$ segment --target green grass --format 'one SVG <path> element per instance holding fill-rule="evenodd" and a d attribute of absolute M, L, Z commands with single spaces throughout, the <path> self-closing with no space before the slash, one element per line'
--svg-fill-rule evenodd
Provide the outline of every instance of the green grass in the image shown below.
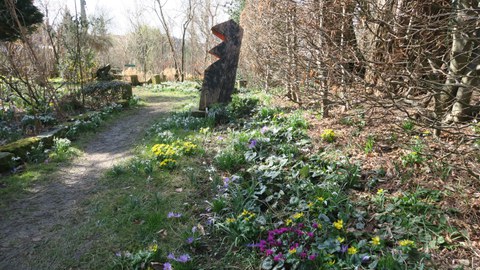
<path fill-rule="evenodd" d="M 24 172 L 6 176 L 2 176 L 0 183 L 0 207 L 5 207 L 12 199 L 16 199 L 20 196 L 28 194 L 30 189 L 34 183 L 42 183 L 47 181 L 51 179 L 50 175 L 58 170 L 59 163 L 49 163 L 47 164 L 35 164 L 27 165 Z"/>

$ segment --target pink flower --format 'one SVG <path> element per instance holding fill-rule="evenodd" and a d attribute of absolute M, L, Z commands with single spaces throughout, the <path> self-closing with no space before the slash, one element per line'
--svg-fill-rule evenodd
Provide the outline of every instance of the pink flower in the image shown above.
<path fill-rule="evenodd" d="M 282 253 L 280 253 L 276 255 L 273 260 L 277 262 L 281 260 L 284 260 L 284 257 Z"/>

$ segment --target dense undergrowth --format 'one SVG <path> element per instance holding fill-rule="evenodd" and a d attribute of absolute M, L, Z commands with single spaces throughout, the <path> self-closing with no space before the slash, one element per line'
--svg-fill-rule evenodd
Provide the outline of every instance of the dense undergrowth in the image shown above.
<path fill-rule="evenodd" d="M 352 164 L 348 157 L 334 147 L 316 148 L 307 134 L 309 123 L 302 112 L 268 106 L 269 97 L 262 94 L 241 94 L 236 96 L 230 105 L 212 108 L 206 118 L 193 118 L 188 110 L 173 114 L 152 127 L 139 155 L 127 164 L 113 168 L 111 182 L 126 181 L 133 174 L 136 178 L 147 179 L 148 187 L 152 185 L 163 191 L 147 190 L 141 199 L 149 208 L 150 200 L 157 201 L 155 210 L 135 219 L 151 227 L 151 234 L 143 234 L 143 249 L 136 244 L 115 253 L 114 268 L 119 269 L 260 269 L 439 269 L 444 267 L 430 257 L 432 253 L 455 248 L 455 238 L 463 237 L 448 221 L 448 215 L 437 204 L 445 196 L 443 192 L 421 188 L 410 190 L 392 192 L 377 187 L 375 181 L 366 182 L 362 177 L 361 164 Z M 327 127 L 320 136 L 326 145 L 334 143 L 338 135 Z M 413 152 L 404 159 L 405 166 L 420 162 Z M 365 152 L 372 151 L 373 137 L 365 145 Z M 380 180 L 386 172 L 379 170 L 373 173 Z M 170 201 L 162 207 L 161 200 Z"/>

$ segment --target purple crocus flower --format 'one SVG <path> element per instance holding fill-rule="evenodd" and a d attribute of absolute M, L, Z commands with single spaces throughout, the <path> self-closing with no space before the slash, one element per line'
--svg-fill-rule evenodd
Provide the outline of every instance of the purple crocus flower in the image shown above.
<path fill-rule="evenodd" d="M 163 264 L 163 270 L 172 270 L 173 269 L 171 264 L 167 262 Z"/>
<path fill-rule="evenodd" d="M 174 254 L 173 253 L 169 253 L 167 257 L 168 259 L 172 260 L 176 260 L 176 258 Z"/>
<path fill-rule="evenodd" d="M 248 148 L 251 149 L 255 148 L 258 142 L 257 140 L 253 139 L 252 138 L 249 142 Z"/>
<path fill-rule="evenodd" d="M 228 188 L 229 184 L 232 180 L 229 179 L 231 178 L 226 177 L 223 179 L 224 187 L 224 188 Z"/>
<path fill-rule="evenodd" d="M 177 262 L 184 263 L 188 262 L 191 258 L 190 257 L 188 254 L 182 254 L 184 255 L 180 255 L 176 260 Z"/>
<path fill-rule="evenodd" d="M 318 255 L 316 254 L 312 254 L 308 256 L 308 260 L 313 261 L 317 258 Z"/>
<path fill-rule="evenodd" d="M 268 127 L 267 126 L 263 126 L 260 132 L 261 132 L 262 135 L 268 131 Z"/>
<path fill-rule="evenodd" d="M 348 245 L 344 244 L 346 245 L 342 245 L 341 248 L 340 252 L 342 253 L 346 253 L 348 249 Z"/>
<path fill-rule="evenodd" d="M 180 213 L 179 213 L 169 212 L 167 216 L 169 218 L 179 218 L 183 215 Z"/>
<path fill-rule="evenodd" d="M 269 256 L 273 255 L 273 250 L 269 249 L 268 248 L 265 252 L 266 257 L 267 256 Z"/>
<path fill-rule="evenodd" d="M 366 263 L 370 260 L 370 256 L 366 255 L 364 256 L 363 256 L 361 261 L 362 263 Z"/>
<path fill-rule="evenodd" d="M 194 242 L 194 238 L 192 237 L 188 237 L 190 238 L 187 238 L 186 242 L 189 244 L 192 244 Z"/>

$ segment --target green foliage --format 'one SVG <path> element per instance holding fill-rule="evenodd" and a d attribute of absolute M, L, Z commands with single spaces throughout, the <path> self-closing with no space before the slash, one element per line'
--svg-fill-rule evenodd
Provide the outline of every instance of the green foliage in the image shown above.
<path fill-rule="evenodd" d="M 227 108 L 232 118 L 237 119 L 235 118 L 240 118 L 253 115 L 255 109 L 259 103 L 259 99 L 254 97 L 249 97 L 243 98 L 237 95 L 232 96 L 232 101 L 228 104 Z"/>
<path fill-rule="evenodd" d="M 410 120 L 407 120 L 403 122 L 402 127 L 404 131 L 409 132 L 413 131 L 414 127 L 415 127 L 415 123 L 414 122 Z"/>
<path fill-rule="evenodd" d="M 438 203 L 444 194 L 438 191 L 423 189 L 419 189 L 412 193 L 406 192 L 399 195 L 390 195 L 381 189 L 372 199 L 376 206 L 375 213 L 375 221 L 381 224 L 389 224 L 389 229 L 388 233 L 391 233 L 396 237 L 397 241 L 404 239 L 417 239 L 417 244 L 414 246 L 422 246 L 426 249 L 435 249 L 449 247 L 443 235 L 446 231 L 453 237 L 462 237 L 449 223 L 445 211 L 438 206 Z M 404 251 L 410 252 L 414 249 L 406 249 L 404 245 Z M 399 242 L 400 245 L 405 244 L 405 242 Z M 417 256 L 420 254 L 415 254 L 409 254 Z M 387 233 L 386 231 L 381 233 Z"/>
<path fill-rule="evenodd" d="M 364 150 L 366 154 L 372 153 L 374 151 L 375 137 L 376 136 L 370 135 L 367 138 L 365 145 Z"/>
<path fill-rule="evenodd" d="M 14 127 L 7 124 L 7 122 L 3 121 L 0 120 L 0 142 L 3 142 L 3 144 L 7 144 L 21 138 L 21 131 L 17 128 Z"/>
<path fill-rule="evenodd" d="M 231 172 L 235 172 L 236 171 L 244 165 L 246 164 L 246 161 L 244 156 L 243 153 L 232 150 L 226 150 L 217 155 L 214 160 L 216 165 L 220 168 L 219 169 Z"/>
<path fill-rule="evenodd" d="M 122 109 L 122 105 L 113 104 L 105 107 L 100 111 L 96 111 L 85 115 L 81 115 L 69 126 L 67 131 L 66 136 L 71 139 L 75 138 L 82 133 L 93 131 L 97 129 L 101 124 L 113 114 L 118 112 Z"/>
<path fill-rule="evenodd" d="M 32 163 L 40 163 L 47 159 L 48 155 L 48 151 L 46 150 L 44 145 L 43 142 L 38 142 L 40 143 L 36 146 L 32 146 L 30 150 L 27 153 L 27 162 Z"/>
<path fill-rule="evenodd" d="M 245 7 L 246 1 L 244 0 L 234 0 L 229 3 L 228 10 L 228 14 L 229 14 L 231 19 L 238 23 L 240 22 L 240 15 Z"/>
<path fill-rule="evenodd" d="M 27 31 L 31 33 L 36 29 L 37 25 L 43 21 L 43 15 L 34 4 L 32 0 L 17 0 L 12 2 L 15 6 L 16 15 L 21 25 L 26 28 Z M 9 11 L 7 4 L 7 1 L 0 1 L 0 9 L 1 13 L 0 20 L 0 41 L 15 41 L 21 37 L 21 31 L 17 28 L 17 23 L 12 15 Z"/>
<path fill-rule="evenodd" d="M 422 152 L 424 147 L 424 145 L 422 141 L 419 137 L 416 137 L 412 146 L 412 151 L 401 157 L 403 166 L 412 166 L 416 164 L 422 164 L 425 160 L 425 158 Z"/>
<path fill-rule="evenodd" d="M 476 121 L 473 124 L 472 129 L 474 132 L 475 133 L 478 135 L 480 135 L 480 122 Z"/>
<path fill-rule="evenodd" d="M 303 112 L 301 111 L 297 111 L 288 117 L 288 119 L 290 128 L 291 127 L 295 129 L 306 129 L 308 128 L 308 124 L 307 120 L 302 116 Z"/>
<path fill-rule="evenodd" d="M 50 159 L 57 162 L 62 162 L 70 159 L 78 154 L 78 150 L 75 149 L 71 147 L 71 142 L 69 139 L 65 138 L 54 138 L 54 145 L 51 152 L 49 154 Z"/>

